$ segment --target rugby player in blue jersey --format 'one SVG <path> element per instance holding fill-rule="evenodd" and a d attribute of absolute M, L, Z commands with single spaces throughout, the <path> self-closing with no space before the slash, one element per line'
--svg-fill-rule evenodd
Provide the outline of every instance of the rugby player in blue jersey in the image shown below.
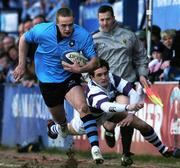
<path fill-rule="evenodd" d="M 72 10 L 68 8 L 62 8 L 57 11 L 56 18 L 56 22 L 42 23 L 35 26 L 21 36 L 19 44 L 19 61 L 18 65 L 14 71 L 13 74 L 16 81 L 19 81 L 25 73 L 26 61 L 26 56 L 28 51 L 28 47 L 30 43 L 36 43 L 38 46 L 34 56 L 35 68 L 35 72 L 38 79 L 41 93 L 46 104 L 53 117 L 54 121 L 50 120 L 48 124 L 48 135 L 53 139 L 57 138 L 59 131 L 63 132 L 63 136 L 66 136 L 67 127 L 67 123 L 64 108 L 64 99 L 70 102 L 71 105 L 80 113 L 81 119 L 84 124 L 87 136 L 92 147 L 92 154 L 96 153 L 96 155 L 93 155 L 93 159 L 100 163 L 103 161 L 99 148 L 97 127 L 96 122 L 89 110 L 86 101 L 82 87 L 80 83 L 80 74 L 85 72 L 89 72 L 93 70 L 98 66 L 98 61 L 93 45 L 93 41 L 91 35 L 83 28 L 75 24 L 74 23 L 74 18 Z M 77 63 L 71 64 L 61 64 L 62 58 L 69 52 L 82 52 L 89 60 L 87 64 L 81 67 Z"/>

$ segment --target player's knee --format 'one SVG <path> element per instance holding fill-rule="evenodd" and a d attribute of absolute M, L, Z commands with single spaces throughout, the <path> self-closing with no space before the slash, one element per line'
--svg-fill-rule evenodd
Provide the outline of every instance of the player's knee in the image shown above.
<path fill-rule="evenodd" d="M 79 105 L 79 106 L 77 110 L 81 113 L 84 114 L 82 113 L 87 114 L 89 112 L 88 107 L 86 104 L 83 104 Z"/>

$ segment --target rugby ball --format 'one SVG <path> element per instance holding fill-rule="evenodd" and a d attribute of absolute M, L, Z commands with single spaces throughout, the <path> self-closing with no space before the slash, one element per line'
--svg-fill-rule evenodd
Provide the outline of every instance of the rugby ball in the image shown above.
<path fill-rule="evenodd" d="M 80 66 L 84 66 L 88 61 L 88 60 L 82 53 L 78 52 L 71 52 L 64 54 L 64 55 L 62 59 L 62 66 L 64 61 L 65 62 L 71 64 L 75 63 L 76 61 Z"/>

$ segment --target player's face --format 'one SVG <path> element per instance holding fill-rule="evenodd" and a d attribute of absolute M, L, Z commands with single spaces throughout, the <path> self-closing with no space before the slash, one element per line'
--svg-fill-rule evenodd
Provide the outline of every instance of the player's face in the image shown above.
<path fill-rule="evenodd" d="M 63 17 L 64 16 L 59 16 L 58 19 L 58 23 L 57 23 L 62 37 L 68 37 L 72 34 L 73 30 L 74 20 L 73 16 Z"/>
<path fill-rule="evenodd" d="M 103 87 L 106 88 L 108 87 L 109 79 L 108 71 L 106 67 L 101 67 L 103 68 L 97 68 L 99 69 L 95 70 L 94 75 L 92 78 L 92 80 L 93 80 L 98 84 Z"/>
<path fill-rule="evenodd" d="M 115 19 L 114 16 L 112 16 L 110 12 L 106 12 L 104 13 L 99 13 L 98 16 L 99 24 L 103 32 L 109 32 L 112 26 Z"/>

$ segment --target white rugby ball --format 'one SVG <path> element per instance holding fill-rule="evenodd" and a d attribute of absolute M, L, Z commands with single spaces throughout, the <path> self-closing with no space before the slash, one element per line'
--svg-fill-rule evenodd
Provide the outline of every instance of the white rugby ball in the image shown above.
<path fill-rule="evenodd" d="M 84 66 L 88 61 L 88 60 L 82 53 L 76 52 L 68 52 L 70 53 L 66 53 L 63 58 L 62 61 L 62 65 L 64 61 L 65 62 L 71 64 L 75 63 L 76 61 L 80 66 Z"/>

